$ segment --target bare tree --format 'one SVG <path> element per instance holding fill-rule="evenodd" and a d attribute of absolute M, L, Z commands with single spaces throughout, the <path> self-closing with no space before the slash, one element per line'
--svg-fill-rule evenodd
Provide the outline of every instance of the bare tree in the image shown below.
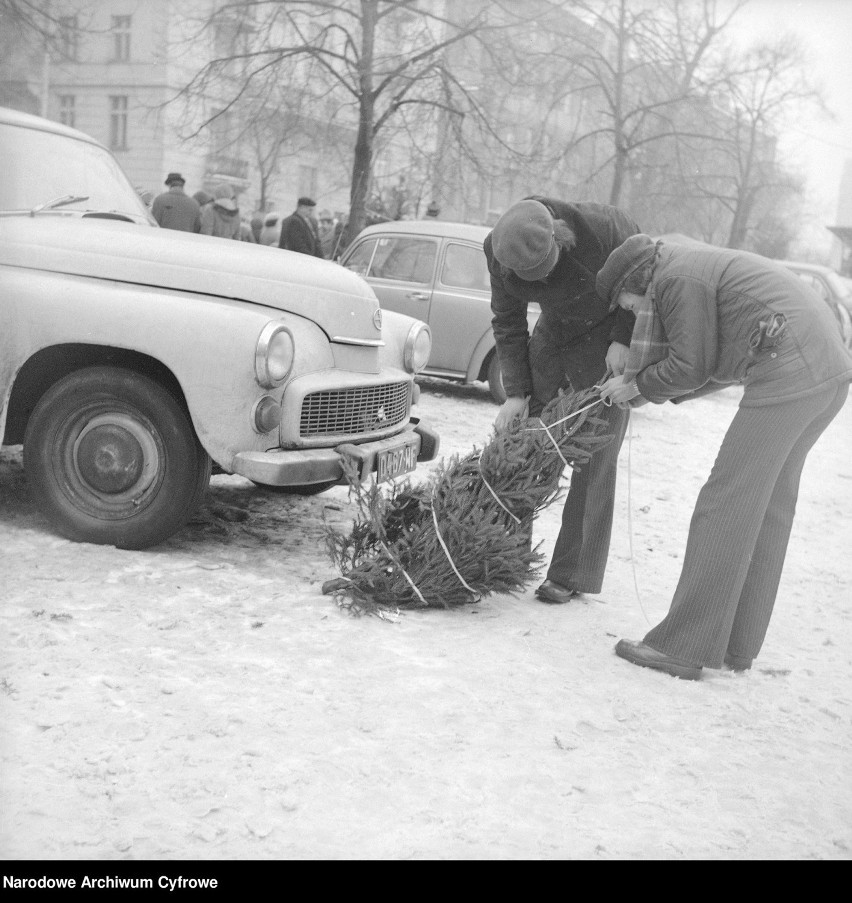
<path fill-rule="evenodd" d="M 723 166 L 722 191 L 717 177 L 714 194 L 731 215 L 727 246 L 735 248 L 747 247 L 751 225 L 767 197 L 779 198 L 801 189 L 799 181 L 776 162 L 777 137 L 784 125 L 805 108 L 825 110 L 821 94 L 809 84 L 801 47 L 793 37 L 783 36 L 773 43 L 757 45 L 749 50 L 738 64 L 728 64 L 719 82 L 724 92 L 714 131 L 718 152 L 727 164 Z"/>
<path fill-rule="evenodd" d="M 28 33 L 29 38 L 37 37 L 39 44 L 57 47 L 57 36 L 59 32 L 62 15 L 49 0 L 0 0 L 0 34 L 7 38 L 14 34 Z"/>
<path fill-rule="evenodd" d="M 204 27 L 213 29 L 224 19 L 250 21 L 242 50 L 224 54 L 202 66 L 179 94 L 187 99 L 227 91 L 230 96 L 215 116 L 256 97 L 259 86 L 271 78 L 313 98 L 328 115 L 355 128 L 350 195 L 350 214 L 344 241 L 351 239 L 364 225 L 377 137 L 408 108 L 418 104 L 467 112 L 475 106 L 445 66 L 445 53 L 453 44 L 479 33 L 487 24 L 482 3 L 465 3 L 463 14 L 444 15 L 443 4 L 402 0 L 290 0 L 284 3 L 273 0 L 242 0 L 223 4 Z M 199 127 L 209 124 L 212 114 Z"/>
<path fill-rule="evenodd" d="M 705 61 L 716 48 L 725 29 L 746 0 L 736 0 L 721 13 L 718 0 L 664 0 L 655 4 L 633 0 L 567 0 L 557 5 L 569 8 L 591 26 L 569 35 L 563 50 L 566 66 L 565 91 L 585 94 L 598 108 L 595 126 L 582 132 L 565 152 L 574 154 L 584 143 L 607 141 L 610 149 L 597 160 L 592 176 L 603 170 L 611 171 L 609 204 L 620 204 L 635 159 L 652 144 L 665 140 L 678 131 L 678 118 L 683 107 L 708 89 L 703 70 Z"/>
<path fill-rule="evenodd" d="M 43 115 L 47 115 L 47 91 L 51 58 L 65 59 L 69 48 L 75 46 L 80 34 L 95 32 L 91 24 L 93 14 L 90 5 L 80 4 L 71 11 L 53 0 L 0 0 L 0 103 Z M 41 97 L 31 91 L 29 74 L 41 67 L 41 84 L 36 88 Z"/>

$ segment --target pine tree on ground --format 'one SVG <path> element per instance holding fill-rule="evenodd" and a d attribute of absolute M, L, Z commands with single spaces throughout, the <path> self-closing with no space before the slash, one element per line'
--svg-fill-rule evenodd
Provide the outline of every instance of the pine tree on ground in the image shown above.
<path fill-rule="evenodd" d="M 491 593 L 517 593 L 538 574 L 544 556 L 531 543 L 533 521 L 539 512 L 557 498 L 562 471 L 585 461 L 613 437 L 603 432 L 607 422 L 595 414 L 602 403 L 595 388 L 560 394 L 545 408 L 540 418 L 528 418 L 494 434 L 483 449 L 441 460 L 429 482 L 417 485 L 409 478 L 384 488 L 377 483 L 362 485 L 354 472 L 350 474 L 350 486 L 360 511 L 348 535 L 327 527 L 326 540 L 330 557 L 343 576 L 325 582 L 323 592 L 336 594 L 339 603 L 354 613 L 379 613 L 391 609 L 457 606 L 478 601 Z"/>

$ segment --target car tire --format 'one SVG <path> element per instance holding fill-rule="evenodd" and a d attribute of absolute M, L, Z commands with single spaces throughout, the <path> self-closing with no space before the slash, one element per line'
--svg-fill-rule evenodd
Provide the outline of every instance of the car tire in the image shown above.
<path fill-rule="evenodd" d="M 336 485 L 339 485 L 337 481 L 327 481 L 315 484 L 303 485 L 293 485 L 279 486 L 260 483 L 252 481 L 258 488 L 272 493 L 284 495 L 292 495 L 311 496 L 319 494 L 327 490 Z"/>
<path fill-rule="evenodd" d="M 502 374 L 496 350 L 492 352 L 487 371 L 487 380 L 491 396 L 495 403 L 501 405 L 505 402 L 507 397 L 503 385 Z"/>
<path fill-rule="evenodd" d="M 31 414 L 24 438 L 24 467 L 36 505 L 62 534 L 75 541 L 114 545 L 123 549 L 143 549 L 161 542 L 181 528 L 199 506 L 209 483 L 212 461 L 198 441 L 189 418 L 175 398 L 158 383 L 145 376 L 123 368 L 100 366 L 79 370 L 61 379 L 44 394 Z"/>

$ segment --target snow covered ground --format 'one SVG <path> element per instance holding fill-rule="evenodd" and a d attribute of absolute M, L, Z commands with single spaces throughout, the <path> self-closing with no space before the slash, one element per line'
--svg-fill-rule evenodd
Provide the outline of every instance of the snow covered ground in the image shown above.
<path fill-rule="evenodd" d="M 164 545 L 143 553 L 68 542 L 54 534 L 29 502 L 18 449 L 3 449 L 0 469 L 0 857 L 56 860 L 369 858 L 378 859 L 852 858 L 852 700 L 852 530 L 852 402 L 810 453 L 776 612 L 764 648 L 751 673 L 709 671 L 695 684 L 632 666 L 612 653 L 618 637 L 638 638 L 666 612 L 678 576 L 691 510 L 739 398 L 732 390 L 684 406 L 646 406 L 634 414 L 630 447 L 625 444 L 609 572 L 602 593 L 556 608 L 534 601 L 535 581 L 519 597 L 495 596 L 457 610 L 405 612 L 395 622 L 350 616 L 320 591 L 323 581 L 335 575 L 324 551 L 323 519 L 345 530 L 356 512 L 341 487 L 311 499 L 261 494 L 239 477 L 215 477 L 205 508 L 189 526 Z M 420 407 L 442 434 L 444 456 L 486 442 L 496 410 L 483 388 L 459 388 L 426 382 Z M 537 537 L 550 553 L 562 510 L 557 503 L 537 520 Z"/>

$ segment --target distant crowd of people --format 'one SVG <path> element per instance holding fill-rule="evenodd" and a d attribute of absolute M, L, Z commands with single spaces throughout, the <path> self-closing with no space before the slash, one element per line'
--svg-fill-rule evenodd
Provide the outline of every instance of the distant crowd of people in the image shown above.
<path fill-rule="evenodd" d="M 324 259 L 337 259 L 342 251 L 341 240 L 346 221 L 346 216 L 335 217 L 329 210 L 321 210 L 317 216 L 316 201 L 306 196 L 299 197 L 295 210 L 286 218 L 275 212 L 265 214 L 258 212 L 247 218 L 241 213 L 233 187 L 225 183 L 215 186 L 212 195 L 205 190 L 199 190 L 190 196 L 185 189 L 186 181 L 180 172 L 170 172 L 165 180 L 166 190 L 154 198 L 150 192 L 140 193 L 158 224 L 163 228 L 275 246 Z"/>

